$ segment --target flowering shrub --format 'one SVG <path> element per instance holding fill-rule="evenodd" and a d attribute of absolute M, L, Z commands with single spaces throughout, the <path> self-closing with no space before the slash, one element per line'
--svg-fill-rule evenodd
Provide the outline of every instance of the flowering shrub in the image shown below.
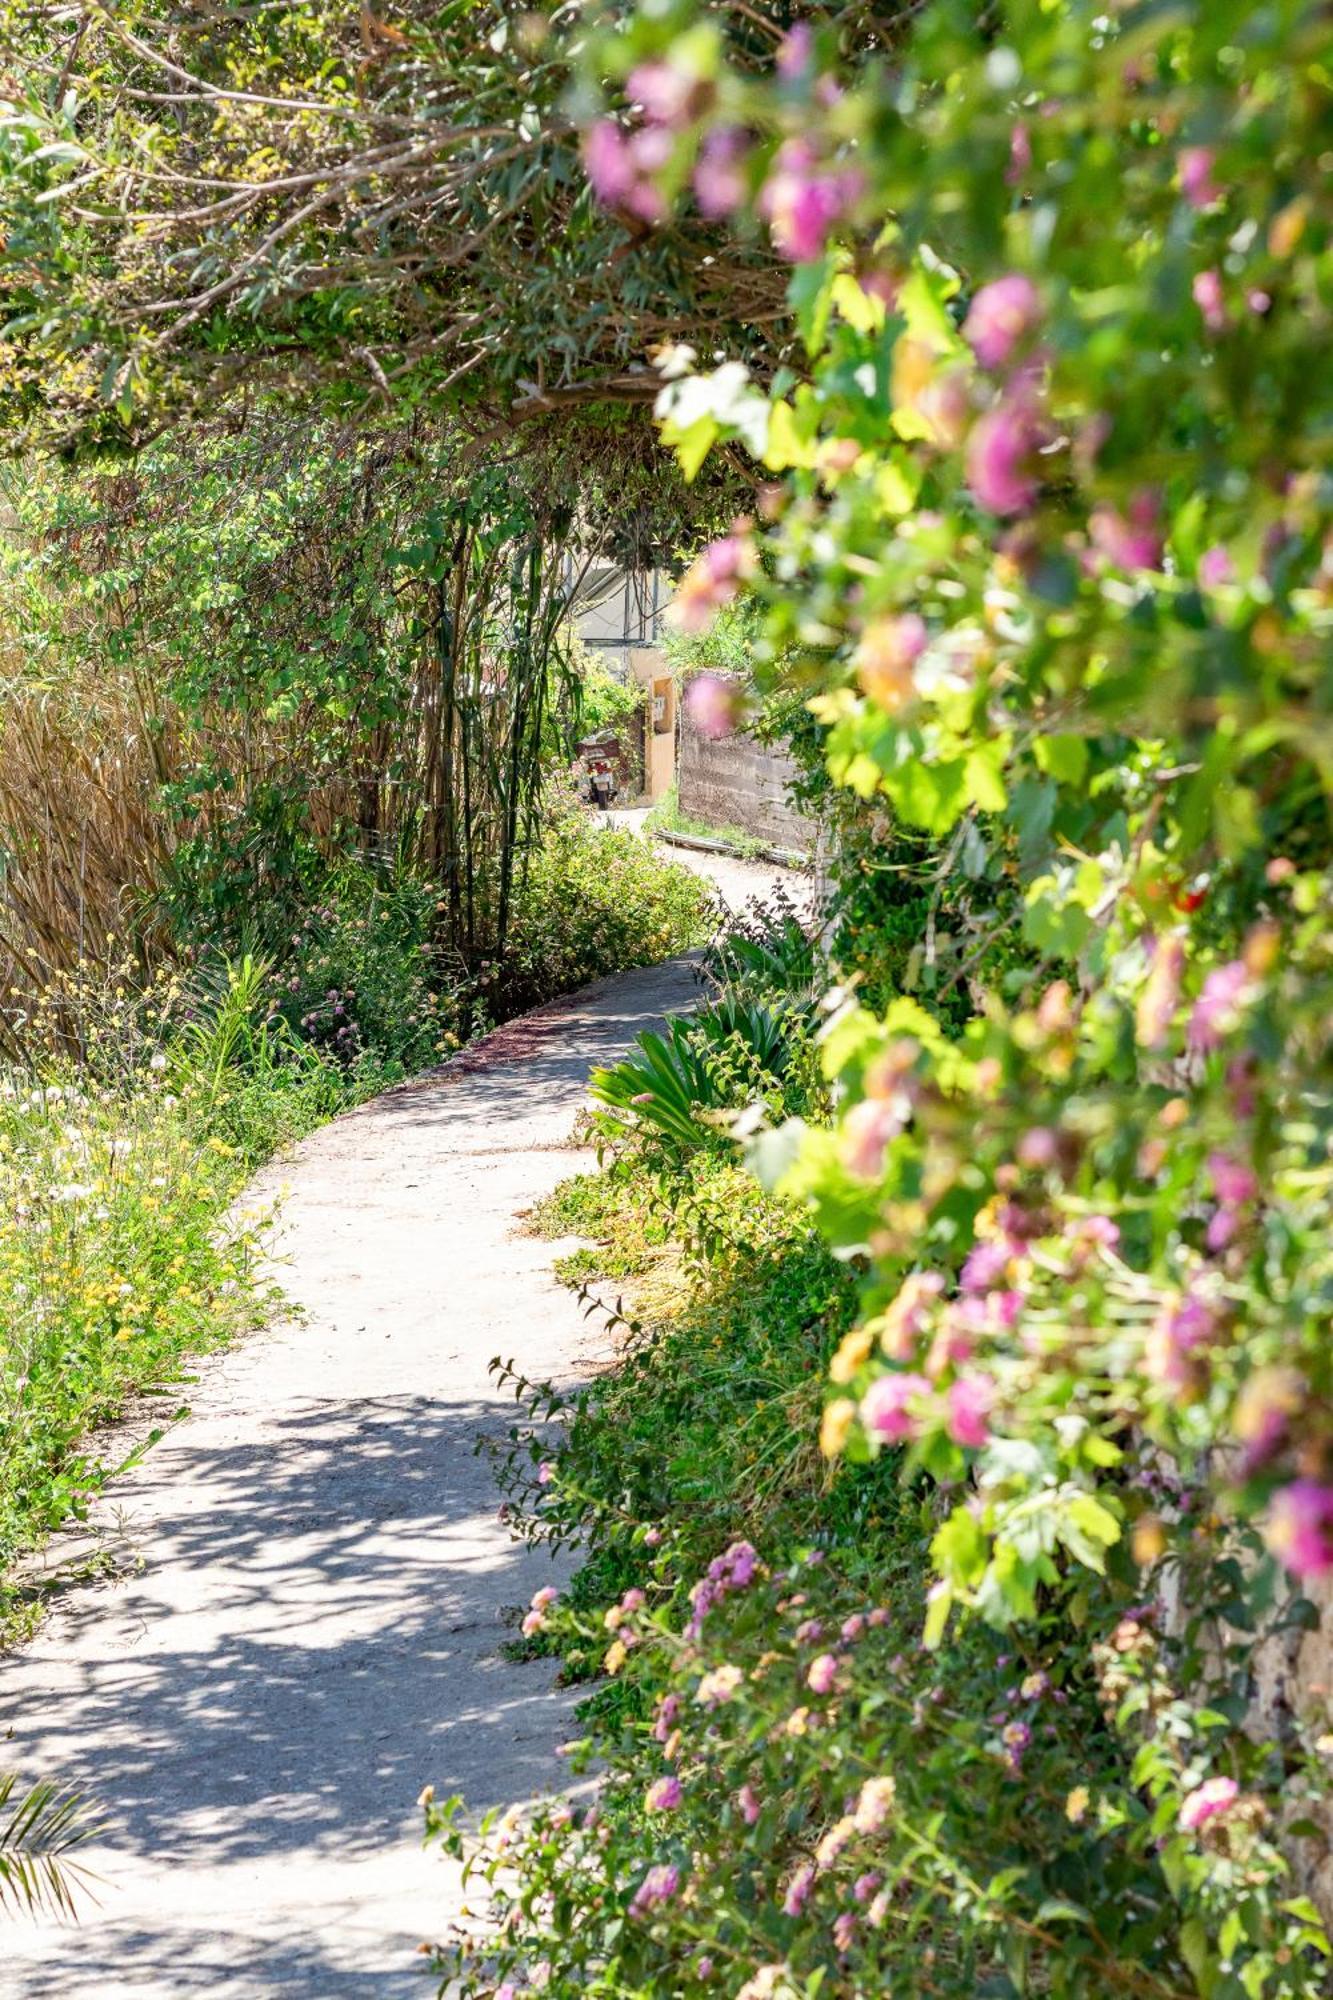
<path fill-rule="evenodd" d="M 261 1024 L 267 1001 L 238 969 L 220 996 L 177 974 L 162 974 L 144 989 L 127 961 L 10 989 L 7 1014 L 28 1058 L 0 1068 L 0 1635 L 20 1632 L 41 1605 L 10 1572 L 13 1559 L 71 1516 L 83 1519 L 89 1499 L 116 1469 L 87 1435 L 146 1391 L 160 1395 L 185 1373 L 187 1359 L 261 1322 L 271 1301 L 256 1258 L 258 1214 L 235 1212 L 236 1196 L 260 1156 L 304 1132 L 349 1099 L 342 1073 L 310 1051 L 280 1050 Z"/>
<path fill-rule="evenodd" d="M 801 691 L 830 784 L 935 846 L 926 940 L 951 950 L 972 1019 L 935 1005 L 929 982 L 873 1011 L 844 996 L 822 1046 L 833 1124 L 796 1123 L 759 1138 L 759 1177 L 811 1218 L 863 1278 L 859 1315 L 831 1362 L 821 1444 L 829 1461 L 891 1458 L 930 1514 L 928 1588 L 911 1618 L 915 1677 L 960 1653 L 1018 1652 L 1077 1712 L 1073 1741 L 1107 1760 L 1052 1811 L 1041 1850 L 1095 1889 L 974 1864 L 1003 1816 L 987 1794 L 971 1809 L 970 1745 L 1013 1774 L 1046 1726 L 1035 1702 L 989 1736 L 987 1693 L 949 1704 L 941 1723 L 953 1762 L 924 1762 L 915 1741 L 882 1776 L 925 1787 L 873 1868 L 855 1827 L 867 1737 L 858 1705 L 898 1701 L 897 1670 L 851 1641 L 808 1656 L 781 1639 L 776 1597 L 726 1692 L 699 1653 L 712 1627 L 666 1619 L 641 1644 L 665 1650 L 697 1719 L 697 1673 L 712 1675 L 702 1717 L 684 1729 L 673 1763 L 705 1803 L 614 1932 L 602 1834 L 579 1834 L 568 1862 L 529 1857 L 519 1911 L 608 1992 L 873 1990 L 887 1967 L 919 1991 L 1301 1993 L 1321 1991 L 1328 1949 L 1275 1844 L 1293 1772 L 1310 1769 L 1320 1718 L 1289 1716 L 1277 1747 L 1244 1728 L 1262 1637 L 1316 1616 L 1301 1589 L 1333 1574 L 1333 1382 L 1326 1336 L 1330 1170 L 1325 716 L 1333 629 L 1333 491 L 1324 464 L 1332 293 L 1318 11 L 1305 6 L 920 9 L 891 46 L 840 67 L 834 28 L 797 26 L 772 74 L 730 66 L 717 27 L 687 3 L 637 16 L 595 51 L 624 97 L 588 133 L 597 196 L 649 223 L 677 202 L 763 229 L 791 265 L 803 358 L 764 389 L 733 361 L 707 375 L 681 349 L 663 359 L 662 430 L 688 474 L 719 444 L 749 453 L 773 484 L 686 582 L 688 624 L 747 597 L 763 607 L 756 670 L 762 687 Z M 777 1787 L 792 1870 L 775 1906 L 772 1850 L 754 1832 L 720 1843 L 722 1791 L 752 1763 Z M 852 1897 L 825 1904 L 819 1844 L 850 1816 L 849 1865 L 890 1886 L 869 1963 Z"/>

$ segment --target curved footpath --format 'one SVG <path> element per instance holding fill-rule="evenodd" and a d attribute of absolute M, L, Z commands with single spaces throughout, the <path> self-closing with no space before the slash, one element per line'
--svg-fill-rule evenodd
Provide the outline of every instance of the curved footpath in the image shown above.
<path fill-rule="evenodd" d="M 205 1364 L 186 1419 L 99 1503 L 104 1521 L 120 1513 L 143 1566 L 126 1580 L 71 1589 L 29 1647 L 0 1662 L 0 1767 L 69 1779 L 106 1806 L 111 1831 L 95 1853 L 101 1900 L 77 1928 L 6 1922 L 0 1930 L 0 1993 L 7 2000 L 134 2000 L 201 1993 L 241 1998 L 430 1995 L 417 1944 L 438 1929 L 458 1891 L 445 1858 L 421 1851 L 416 1797 L 425 1781 L 478 1807 L 524 1799 L 559 1780 L 573 1697 L 553 1690 L 550 1664 L 505 1661 L 502 1614 L 553 1577 L 549 1556 L 511 1544 L 475 1437 L 513 1412 L 487 1376 L 493 1355 L 514 1356 L 530 1375 L 573 1381 L 606 1349 L 606 1337 L 550 1275 L 553 1246 L 525 1235 L 515 1217 L 585 1161 L 568 1144 L 591 1067 L 617 1058 L 642 1030 L 695 997 L 686 960 L 609 979 L 503 1029 L 436 1075 L 393 1091 L 322 1128 L 257 1184 L 260 1198 L 286 1188 L 279 1227 L 280 1280 L 304 1314 Z"/>

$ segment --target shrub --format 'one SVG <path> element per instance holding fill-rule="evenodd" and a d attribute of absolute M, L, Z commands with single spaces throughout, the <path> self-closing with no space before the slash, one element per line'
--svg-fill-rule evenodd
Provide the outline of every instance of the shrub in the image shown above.
<path fill-rule="evenodd" d="M 483 967 L 480 983 L 490 1005 L 508 1015 L 621 968 L 654 963 L 704 943 L 710 929 L 710 894 L 699 878 L 664 860 L 634 834 L 606 825 L 573 806 L 556 802 L 540 844 L 531 854 L 517 888 L 509 948 L 504 962 Z"/>
<path fill-rule="evenodd" d="M 928 1991 L 1311 1996 L 1325 1987 L 1328 1941 L 1277 1837 L 1292 1796 L 1320 1798 L 1326 1718 L 1318 1689 L 1296 1689 L 1277 1744 L 1256 1741 L 1251 1689 L 1281 1635 L 1318 1621 L 1301 1588 L 1333 1577 L 1333 1399 L 1327 1338 L 1329 762 L 1324 752 L 1333 499 L 1325 473 L 1329 239 L 1314 70 L 1328 38 L 1317 8 L 1021 6 L 993 15 L 932 4 L 871 45 L 833 16 L 794 28 L 772 73 L 728 57 L 718 22 L 684 0 L 637 13 L 589 49 L 589 89 L 613 86 L 588 154 L 603 199 L 726 205 L 788 260 L 805 367 L 761 389 L 734 361 L 704 375 L 677 350 L 659 403 L 664 435 L 691 470 L 719 443 L 781 476 L 760 512 L 703 552 L 676 597 L 687 630 L 738 604 L 763 607 L 754 649 L 761 689 L 806 703 L 830 784 L 930 849 L 923 902 L 855 882 L 843 886 L 844 944 L 876 1004 L 837 1008 L 822 1042 L 837 1117 L 764 1138 L 755 1166 L 862 1275 L 859 1319 L 834 1357 L 820 1434 L 827 1454 L 871 1467 L 892 1459 L 934 1512 L 917 1626 L 926 1655 L 950 1663 L 1002 1646 L 1066 1694 L 1094 1766 L 1058 1811 L 1063 1731 L 987 1722 L 988 1682 L 960 1674 L 939 1763 L 900 1736 L 888 1771 L 912 1810 L 880 1828 L 888 1902 L 874 1939 L 845 1901 L 832 1929 L 821 1849 L 850 1810 L 868 1709 L 897 1703 L 892 1664 L 832 1646 L 805 1698 L 768 1589 L 723 1715 L 706 1634 L 653 1621 L 655 1576 L 615 1621 L 649 1658 L 674 1654 L 685 1721 L 664 1744 L 684 1801 L 529 1851 L 516 1935 L 573 1988 L 703 1984 L 699 1945 L 733 1993 L 872 1991 L 890 1975 Z M 716 1832 L 730 1744 L 782 1789 L 785 1835 L 801 1843 L 802 1783 L 817 1798 L 808 1857 L 774 1900 L 764 1822 L 729 1844 Z M 625 1824 L 646 1868 L 620 1889 L 600 1869 Z M 979 1776 L 1021 1764 L 1025 1825 Z"/>

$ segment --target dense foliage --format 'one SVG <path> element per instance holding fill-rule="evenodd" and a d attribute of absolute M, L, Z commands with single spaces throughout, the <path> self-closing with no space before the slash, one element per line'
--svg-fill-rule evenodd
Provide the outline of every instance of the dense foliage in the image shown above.
<path fill-rule="evenodd" d="M 1327 1721 L 1319 1694 L 1288 1675 L 1333 1567 L 1333 1390 L 1328 1355 L 1330 482 L 1327 18 L 1314 7 L 1019 5 L 996 12 L 927 5 L 901 46 L 840 67 L 822 29 L 794 29 L 768 78 L 734 66 L 708 17 L 687 4 L 649 8 L 591 53 L 589 76 L 625 79 L 585 142 L 591 180 L 608 206 L 690 203 L 764 222 L 789 263 L 805 361 L 762 388 L 733 360 L 703 374 L 689 352 L 665 356 L 659 414 L 687 472 L 721 444 L 770 477 L 758 513 L 704 551 L 679 598 L 687 627 L 745 594 L 761 605 L 760 688 L 806 701 L 824 774 L 862 830 L 849 845 L 863 884 L 878 825 L 905 892 L 882 898 L 883 925 L 916 899 L 918 938 L 905 953 L 853 935 L 846 953 L 876 1005 L 836 995 L 820 1046 L 836 1113 L 773 1124 L 750 1143 L 754 1169 L 859 1276 L 858 1316 L 830 1361 L 821 1446 L 853 1481 L 893 1469 L 928 1521 L 930 1584 L 865 1537 L 808 1590 L 788 1536 L 674 1546 L 674 1495 L 657 1518 L 633 1515 L 643 1568 L 609 1616 L 612 1666 L 668 1703 L 622 1752 L 626 1786 L 662 1760 L 636 1814 L 618 1791 L 586 1817 L 556 1805 L 524 1845 L 504 1831 L 518 1899 L 493 1978 L 559 1992 L 854 1993 L 905 1980 L 918 1992 L 1312 1994 L 1325 1990 L 1328 1942 L 1291 1869 L 1319 1855 Z M 806 1596 L 820 1633 L 790 1631 L 791 1596 Z M 665 1077 L 640 1109 L 660 1146 Z M 1256 1679 L 1278 1675 L 1285 1700 L 1259 1711 Z"/>
<path fill-rule="evenodd" d="M 163 400 L 201 410 L 257 379 L 347 408 L 401 408 L 448 399 L 495 448 L 555 412 L 592 444 L 653 400 L 648 349 L 693 327 L 759 356 L 787 316 L 780 271 L 762 236 L 740 244 L 697 214 L 648 232 L 644 217 L 612 215 L 589 198 L 568 98 L 584 39 L 577 10 L 547 3 L 516 14 L 495 3 L 452 8 L 415 0 L 386 12 L 334 3 L 77 7 L 19 0 L 0 9 L 0 306 L 10 338 L 0 352 L 0 421 L 10 432 L 75 446 L 143 441 Z M 739 58 L 768 59 L 783 26 L 742 6 L 725 12 Z"/>

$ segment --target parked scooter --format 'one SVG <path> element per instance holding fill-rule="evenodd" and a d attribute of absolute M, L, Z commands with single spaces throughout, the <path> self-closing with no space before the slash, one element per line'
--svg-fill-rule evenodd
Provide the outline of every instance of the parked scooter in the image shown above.
<path fill-rule="evenodd" d="M 594 755 L 587 759 L 588 801 L 599 809 L 608 810 L 613 803 L 617 792 L 616 775 L 613 767 L 608 759 Z"/>

